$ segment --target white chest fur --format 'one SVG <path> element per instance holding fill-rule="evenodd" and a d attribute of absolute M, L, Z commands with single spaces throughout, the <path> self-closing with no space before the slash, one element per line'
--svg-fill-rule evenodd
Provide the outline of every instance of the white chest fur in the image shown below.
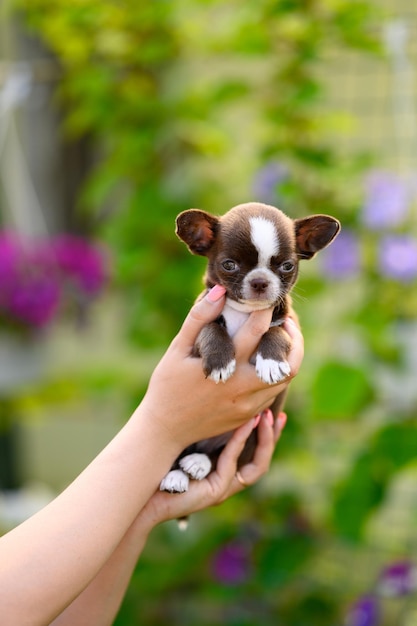
<path fill-rule="evenodd" d="M 225 318 L 228 333 L 232 338 L 239 329 L 246 321 L 250 313 L 242 311 L 237 310 L 231 307 L 227 300 L 221 315 Z"/>
<path fill-rule="evenodd" d="M 237 303 L 226 298 L 226 302 L 222 314 L 225 320 L 228 333 L 232 338 L 244 323 L 252 311 L 260 309 L 254 306 L 245 311 L 245 305 L 237 304 Z M 271 321 L 270 327 L 280 326 L 284 323 L 285 319 L 284 317 Z"/>

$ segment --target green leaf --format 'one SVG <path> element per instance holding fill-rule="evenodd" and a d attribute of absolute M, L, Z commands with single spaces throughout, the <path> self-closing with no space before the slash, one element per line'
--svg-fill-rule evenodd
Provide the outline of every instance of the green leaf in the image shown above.
<path fill-rule="evenodd" d="M 369 516 L 382 502 L 389 484 L 395 474 L 409 463 L 415 461 L 417 454 L 417 422 L 413 420 L 405 423 L 389 425 L 375 435 L 373 441 L 367 443 L 368 450 L 359 457 L 350 473 L 337 490 L 333 511 L 333 522 L 339 533 L 352 540 L 359 540 L 362 534 L 364 526 Z"/>
<path fill-rule="evenodd" d="M 247 96 L 250 92 L 249 86 L 246 82 L 239 80 L 230 80 L 220 84 L 215 88 L 213 92 L 212 99 L 213 103 L 220 103 L 233 102 Z"/>
<path fill-rule="evenodd" d="M 337 530 L 343 537 L 356 541 L 360 539 L 363 525 L 371 511 L 380 504 L 383 498 L 386 479 L 386 468 L 382 467 L 377 459 L 373 459 L 371 454 L 364 454 L 357 462 L 351 473 L 336 495 L 333 510 L 333 522 Z"/>
<path fill-rule="evenodd" d="M 257 574 L 263 589 L 276 588 L 285 584 L 301 569 L 308 559 L 313 555 L 315 544 L 313 539 L 310 535 L 296 534 L 292 535 L 288 534 L 283 535 L 269 541 L 262 552 L 259 560 Z"/>
<path fill-rule="evenodd" d="M 315 419 L 352 419 L 372 400 L 372 387 L 366 369 L 337 361 L 328 361 L 318 371 L 312 387 L 312 409 Z"/>

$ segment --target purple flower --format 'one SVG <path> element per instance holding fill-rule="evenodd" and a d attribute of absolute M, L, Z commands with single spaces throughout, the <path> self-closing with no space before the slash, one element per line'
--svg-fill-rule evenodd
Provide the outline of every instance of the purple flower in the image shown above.
<path fill-rule="evenodd" d="M 36 276 L 25 281 L 21 281 L 12 288 L 9 298 L 9 308 L 11 315 L 22 322 L 34 327 L 40 328 L 50 323 L 55 315 L 60 303 L 60 288 L 58 283 L 53 277 L 43 276 Z"/>
<path fill-rule="evenodd" d="M 408 185 L 398 176 L 392 172 L 382 171 L 375 171 L 368 176 L 365 182 L 366 186 L 366 194 L 365 203 L 363 209 L 363 221 L 366 226 L 372 229 L 381 229 L 394 227 L 403 223 L 407 215 L 410 198 L 410 190 Z"/>
<path fill-rule="evenodd" d="M 56 274 L 54 270 L 51 257 L 39 252 L 37 246 L 32 242 L 23 242 L 12 234 L 2 233 L 0 239 L 0 315 L 4 318 L 8 318 L 12 321 L 39 328 L 48 323 L 54 315 L 59 304 L 60 298 L 60 289 Z"/>
<path fill-rule="evenodd" d="M 29 329 L 42 328 L 54 319 L 63 299 L 64 289 L 68 282 L 84 295 L 95 295 L 102 286 L 105 279 L 104 259 L 99 251 L 81 239 L 64 235 L 56 240 L 45 240 L 23 239 L 15 234 L 2 232 L 0 236 L 0 320 L 10 326 Z"/>
<path fill-rule="evenodd" d="M 106 278 L 106 272 L 103 254 L 95 247 L 94 247 L 81 238 L 70 235 L 62 235 L 54 239 L 53 248 L 58 266 L 64 274 L 72 279 L 79 290 L 86 295 L 94 295 L 102 288 Z"/>
<path fill-rule="evenodd" d="M 346 626 L 377 626 L 379 622 L 380 613 L 378 604 L 376 598 L 372 596 L 364 596 L 357 601 L 351 608 L 347 616 L 346 623 L 345 621 Z"/>
<path fill-rule="evenodd" d="M 382 595 L 389 596 L 400 596 L 409 594 L 413 592 L 417 589 L 417 570 L 416 566 L 408 561 L 399 561 L 401 562 L 394 563 L 383 570 L 379 579 L 378 590 Z"/>
<path fill-rule="evenodd" d="M 321 265 L 325 274 L 329 277 L 334 279 L 347 278 L 355 275 L 359 272 L 361 264 L 361 253 L 358 239 L 354 232 L 346 229 L 344 229 L 329 247 L 324 250 L 321 254 Z"/>
<path fill-rule="evenodd" d="M 386 277 L 403 282 L 409 282 L 413 280 L 417 277 L 417 240 L 413 237 L 409 235 L 387 235 L 381 239 L 379 246 L 379 263 L 381 274 Z"/>
<path fill-rule="evenodd" d="M 20 247 L 15 239 L 9 233 L 0 233 L 0 291 L 3 291 L 15 282 L 19 260 L 21 253 Z"/>
<path fill-rule="evenodd" d="M 275 204 L 279 197 L 279 185 L 288 178 L 288 170 L 285 165 L 277 161 L 271 161 L 258 171 L 254 178 L 252 188 L 254 198 L 258 201 L 271 204 Z"/>
<path fill-rule="evenodd" d="M 233 541 L 223 546 L 213 557 L 212 566 L 213 575 L 217 580 L 226 585 L 231 585 L 240 584 L 246 581 L 250 574 L 251 568 L 250 557 L 248 549 L 243 543 Z"/>

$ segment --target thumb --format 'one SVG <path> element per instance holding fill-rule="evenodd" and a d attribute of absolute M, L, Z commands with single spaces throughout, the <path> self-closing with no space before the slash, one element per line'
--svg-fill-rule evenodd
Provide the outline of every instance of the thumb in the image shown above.
<path fill-rule="evenodd" d="M 202 298 L 196 302 L 187 315 L 179 332 L 173 342 L 176 347 L 188 353 L 194 344 L 202 328 L 208 323 L 215 320 L 221 313 L 224 306 L 224 296 L 226 292 L 225 288 L 217 284 Z"/>
<path fill-rule="evenodd" d="M 217 472 L 224 477 L 232 478 L 236 471 L 236 466 L 240 455 L 244 447 L 249 436 L 257 423 L 257 418 L 254 417 L 237 429 L 233 434 L 219 457 L 217 465 Z"/>

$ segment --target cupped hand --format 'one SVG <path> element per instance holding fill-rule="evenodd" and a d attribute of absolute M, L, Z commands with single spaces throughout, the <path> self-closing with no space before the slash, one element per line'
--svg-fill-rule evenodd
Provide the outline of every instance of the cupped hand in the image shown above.
<path fill-rule="evenodd" d="M 225 383 L 216 383 L 204 376 L 200 359 L 191 356 L 192 347 L 202 327 L 219 316 L 224 305 L 224 295 L 220 287 L 216 287 L 192 307 L 179 333 L 174 339 L 152 375 L 142 406 L 149 418 L 159 422 L 160 431 L 179 443 L 183 448 L 193 442 L 225 432 L 234 430 L 271 405 L 276 396 L 285 389 L 289 382 L 297 373 L 303 359 L 303 337 L 295 322 L 288 318 L 284 326 L 292 340 L 292 348 L 288 358 L 291 369 L 291 375 L 284 381 L 274 385 L 268 385 L 259 380 L 250 359 L 264 333 L 268 330 L 272 316 L 272 309 L 253 312 L 234 337 L 237 364 L 235 374 Z"/>
<path fill-rule="evenodd" d="M 138 517 L 136 522 L 149 530 L 159 523 L 169 520 L 188 516 L 205 508 L 219 504 L 245 488 L 255 483 L 268 471 L 276 444 L 285 425 L 286 419 L 285 413 L 281 413 L 274 422 L 270 411 L 264 411 L 257 427 L 258 431 L 258 442 L 252 461 L 240 468 L 239 477 L 237 477 L 237 460 L 256 422 L 255 418 L 237 429 L 222 452 L 218 460 L 216 470 L 200 481 L 194 480 L 190 481 L 189 489 L 186 493 L 174 494 L 158 491 L 151 498 Z"/>

